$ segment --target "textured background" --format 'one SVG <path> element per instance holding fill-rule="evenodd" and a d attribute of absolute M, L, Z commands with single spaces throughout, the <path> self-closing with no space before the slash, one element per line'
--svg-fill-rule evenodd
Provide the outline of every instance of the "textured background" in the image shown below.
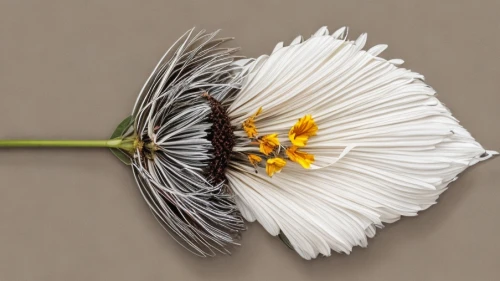
<path fill-rule="evenodd" d="M 256 56 L 270 52 L 278 41 L 290 42 L 298 33 L 308 36 L 325 24 L 333 30 L 343 25 L 351 26 L 350 37 L 354 38 L 362 32 L 368 32 L 368 46 L 384 42 L 390 46 L 383 57 L 405 59 L 405 67 L 425 74 L 427 80 L 439 93 L 439 97 L 462 123 L 486 148 L 500 150 L 499 102 L 500 76 L 499 1 L 492 1 L 307 1 L 34 1 L 1 0 L 0 8 L 0 138 L 106 138 L 123 118 L 129 114 L 138 91 L 161 55 L 182 33 L 193 26 L 212 30 L 223 28 L 222 36 L 235 36 L 244 56 Z M 335 254 L 331 257 L 306 262 L 255 223 L 243 235 L 243 246 L 235 249 L 232 256 L 203 259 L 190 255 L 175 243 L 154 220 L 134 183 L 130 170 L 105 150 L 0 150 L 0 281 L 27 280 L 314 280 L 500 280 L 500 157 L 478 165 L 465 172 L 440 199 L 440 203 L 414 218 L 406 218 L 380 231 L 367 249 L 355 248 L 350 256 Z"/>

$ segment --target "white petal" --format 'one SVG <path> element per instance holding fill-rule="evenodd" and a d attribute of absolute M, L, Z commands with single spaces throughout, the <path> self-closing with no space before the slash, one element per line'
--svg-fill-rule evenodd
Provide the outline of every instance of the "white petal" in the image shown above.
<path fill-rule="evenodd" d="M 348 35 L 348 28 L 346 27 L 342 27 L 336 31 L 331 35 L 334 39 L 345 40 L 345 39 Z"/>
<path fill-rule="evenodd" d="M 362 33 L 364 34 L 361 34 L 355 42 L 354 44 L 357 46 L 358 46 L 359 51 L 360 50 L 365 46 L 367 38 L 367 34 L 366 33 Z"/>
<path fill-rule="evenodd" d="M 320 36 L 324 36 L 329 34 L 328 28 L 325 26 L 321 27 L 313 36 L 313 37 Z"/>
<path fill-rule="evenodd" d="M 380 54 L 386 49 L 387 49 L 388 45 L 384 44 L 379 44 L 369 49 L 367 52 L 374 56 L 378 56 Z"/>
<path fill-rule="evenodd" d="M 389 60 L 389 63 L 396 65 L 400 65 L 404 63 L 404 60 L 400 59 L 393 59 Z"/>
<path fill-rule="evenodd" d="M 282 48 L 283 48 L 284 44 L 283 42 L 279 42 L 275 47 L 272 52 L 273 53 L 274 53 Z"/>
<path fill-rule="evenodd" d="M 296 45 L 303 42 L 303 37 L 299 35 L 299 36 L 296 37 L 290 44 L 290 46 L 295 45 Z"/>

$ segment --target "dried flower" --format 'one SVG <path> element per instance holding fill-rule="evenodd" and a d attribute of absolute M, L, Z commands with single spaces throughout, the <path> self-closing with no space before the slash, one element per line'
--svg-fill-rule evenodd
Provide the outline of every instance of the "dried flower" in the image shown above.
<path fill-rule="evenodd" d="M 261 106 L 258 110 L 243 123 L 243 128 L 249 138 L 253 138 L 257 137 L 258 133 L 255 123 L 255 118 L 262 112 L 262 108 Z"/>
<path fill-rule="evenodd" d="M 309 138 L 310 137 L 316 135 L 318 128 L 314 120 L 310 114 L 309 114 L 299 119 L 297 123 L 291 128 L 288 134 L 289 138 L 293 145 L 300 147 L 305 146 Z"/>
<path fill-rule="evenodd" d="M 267 160 L 266 165 L 266 172 L 268 176 L 272 177 L 275 173 L 279 173 L 283 168 L 286 164 L 286 162 L 284 159 L 277 157 L 275 158 L 271 158 Z"/>
<path fill-rule="evenodd" d="M 262 138 L 258 140 L 258 141 L 260 145 L 260 152 L 266 155 L 269 155 L 276 147 L 280 145 L 280 142 L 278 138 L 277 134 L 272 134 L 264 136 Z"/>
<path fill-rule="evenodd" d="M 308 169 L 310 168 L 310 166 L 314 161 L 314 155 L 298 150 L 298 147 L 294 146 L 293 146 L 286 149 L 286 154 L 289 158 L 291 161 L 299 163 L 303 168 Z"/>
<path fill-rule="evenodd" d="M 251 164 L 255 166 L 255 165 L 259 164 L 262 160 L 262 158 L 257 155 L 253 154 L 249 154 L 248 157 L 249 160 Z"/>

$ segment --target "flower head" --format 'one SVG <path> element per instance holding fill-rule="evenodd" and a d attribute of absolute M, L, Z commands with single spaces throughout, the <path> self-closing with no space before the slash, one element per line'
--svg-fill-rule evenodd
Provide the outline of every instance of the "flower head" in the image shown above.
<path fill-rule="evenodd" d="M 288 136 L 293 145 L 300 147 L 305 146 L 309 138 L 310 137 L 316 135 L 318 128 L 314 120 L 310 114 L 308 114 L 298 120 L 298 121 L 290 130 Z"/>
<path fill-rule="evenodd" d="M 299 163 L 303 168 L 308 169 L 310 168 L 311 163 L 315 162 L 314 161 L 314 155 L 298 150 L 298 146 L 293 146 L 286 149 L 286 153 L 289 158 L 291 161 Z"/>
<path fill-rule="evenodd" d="M 382 44 L 366 51 L 361 50 L 366 41 L 366 34 L 354 41 L 346 40 L 347 29 L 342 29 L 330 34 L 324 26 L 304 44 L 300 35 L 288 47 L 278 44 L 273 54 L 254 60 L 234 60 L 229 49 L 211 48 L 221 43 L 209 35 L 189 33 L 158 65 L 141 93 L 134 111 L 134 134 L 143 145 L 138 146 L 132 160 L 133 169 L 142 194 L 161 223 L 183 241 L 188 249 L 201 255 L 211 255 L 216 251 L 225 252 L 224 245 L 235 243 L 238 232 L 244 228 L 241 215 L 250 221 L 260 220 L 270 233 L 284 237 L 303 258 L 310 259 L 320 254 L 327 256 L 335 251 L 349 253 L 354 246 L 366 246 L 367 238 L 375 235 L 376 227 L 431 206 L 450 180 L 467 167 L 496 153 L 486 151 L 457 123 L 449 118 L 450 112 L 427 106 L 430 99 L 442 109 L 440 103 L 433 97 L 434 91 L 420 80 L 421 75 L 392 66 L 399 60 L 378 60 L 377 55 L 385 48 Z M 321 138 L 314 139 L 314 156 L 304 148 L 313 144 L 310 138 L 318 133 L 318 126 L 310 113 L 318 113 L 322 126 Z M 423 163 L 437 163 L 432 175 L 414 172 L 413 166 L 421 167 Z M 377 180 L 375 185 L 384 187 L 386 192 L 365 200 L 375 176 Z M 286 167 L 288 160 L 310 169 L 313 163 L 322 168 L 304 172 L 297 164 Z M 452 171 L 446 167 L 459 161 L 463 166 Z M 422 136 L 440 141 L 430 147 Z M 262 112 L 262 104 L 266 109 L 266 117 L 256 121 Z M 259 163 L 265 163 L 266 174 L 260 173 Z M 405 103 L 395 102 L 409 97 L 411 108 Z M 279 143 L 287 134 L 291 143 Z M 287 125 L 290 119 L 302 117 L 294 124 Z M 240 161 L 242 153 L 247 153 L 248 160 Z M 396 152 L 406 157 L 390 157 Z M 413 197 L 409 199 L 403 194 L 412 192 Z M 380 75 L 357 75 L 372 72 Z M 391 111 L 387 112 L 387 104 L 392 104 Z M 416 134 L 407 134 L 408 127 Z M 454 134 L 440 134 L 452 130 Z M 341 227 L 356 225 L 363 227 Z"/>
<path fill-rule="evenodd" d="M 277 157 L 275 158 L 269 158 L 266 163 L 266 172 L 271 178 L 275 173 L 279 173 L 283 168 L 286 164 L 286 162 L 284 159 Z"/>
<path fill-rule="evenodd" d="M 277 134 L 272 134 L 264 136 L 260 139 L 259 140 L 260 148 L 260 152 L 266 155 L 269 155 L 276 147 L 280 145 L 280 142 L 278 138 Z"/>
<path fill-rule="evenodd" d="M 225 245 L 237 243 L 238 232 L 244 229 L 244 223 L 232 197 L 226 186 L 225 173 L 234 140 L 233 131 L 224 105 L 241 83 L 241 74 L 233 74 L 231 66 L 233 58 L 231 49 L 223 48 L 217 49 L 217 56 L 213 55 L 213 45 L 222 42 L 214 38 L 216 34 L 195 33 L 190 29 L 159 63 L 146 83 L 137 100 L 133 113 L 133 134 L 143 144 L 134 151 L 132 166 L 135 177 L 141 192 L 158 221 L 177 238 L 182 245 L 195 254 L 202 256 L 214 256 L 215 252 L 226 253 Z"/>

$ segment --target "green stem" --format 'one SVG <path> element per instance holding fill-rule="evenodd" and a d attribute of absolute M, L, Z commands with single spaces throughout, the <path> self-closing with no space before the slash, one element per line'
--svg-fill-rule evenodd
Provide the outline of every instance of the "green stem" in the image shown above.
<path fill-rule="evenodd" d="M 109 140 L 0 140 L 0 148 L 3 147 L 79 147 L 94 148 L 99 147 L 114 148 L 118 148 L 126 150 L 130 150 L 134 145 L 132 141 L 125 139 L 113 139 Z"/>

